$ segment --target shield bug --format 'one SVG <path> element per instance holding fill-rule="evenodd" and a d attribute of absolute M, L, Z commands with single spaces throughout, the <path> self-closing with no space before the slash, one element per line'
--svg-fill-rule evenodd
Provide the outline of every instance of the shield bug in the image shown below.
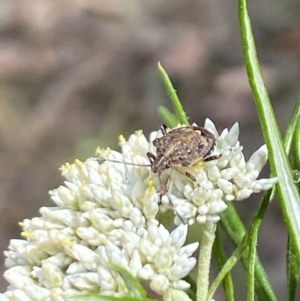
<path fill-rule="evenodd" d="M 202 161 L 207 161 L 214 160 L 220 157 L 222 155 L 213 155 L 212 152 L 216 142 L 214 135 L 209 131 L 204 128 L 195 125 L 191 126 L 184 126 L 167 131 L 167 128 L 164 124 L 161 129 L 163 136 L 154 140 L 153 144 L 156 148 L 156 155 L 149 152 L 147 154 L 150 162 L 151 170 L 155 173 L 161 173 L 162 171 L 171 167 L 192 166 Z"/>
<path fill-rule="evenodd" d="M 216 143 L 216 139 L 212 133 L 204 128 L 195 125 L 189 126 L 184 126 L 173 129 L 168 129 L 166 125 L 162 125 L 161 129 L 163 136 L 152 141 L 156 149 L 156 155 L 150 152 L 147 153 L 150 164 L 146 165 L 130 163 L 107 159 L 107 161 L 118 162 L 130 165 L 143 166 L 150 166 L 152 172 L 160 174 L 165 170 L 174 167 L 186 167 L 195 165 L 200 162 L 214 160 L 219 158 L 222 154 L 212 154 L 213 150 Z M 165 184 L 161 188 L 162 190 L 160 194 L 161 198 L 169 193 L 170 175 L 169 175 Z M 187 173 L 186 174 L 190 179 L 195 180 L 195 179 L 191 174 Z M 173 206 L 171 199 L 167 196 L 171 205 Z M 183 219 L 178 215 L 179 219 L 184 223 Z"/>
<path fill-rule="evenodd" d="M 206 129 L 196 125 L 188 126 L 184 126 L 169 130 L 165 124 L 161 126 L 162 137 L 153 140 L 153 144 L 156 148 L 156 155 L 150 152 L 146 154 L 151 164 L 138 164 L 108 159 L 103 159 L 104 161 L 108 161 L 126 164 L 128 165 L 145 166 L 150 166 L 152 172 L 160 174 L 163 171 L 172 167 L 189 166 L 193 166 L 200 162 L 211 161 L 219 158 L 222 154 L 212 154 L 212 152 L 216 142 L 214 135 Z"/>

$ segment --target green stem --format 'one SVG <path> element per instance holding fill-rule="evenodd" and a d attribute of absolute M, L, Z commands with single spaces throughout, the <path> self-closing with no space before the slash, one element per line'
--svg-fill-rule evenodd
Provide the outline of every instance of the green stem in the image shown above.
<path fill-rule="evenodd" d="M 246 237 L 245 235 L 243 239 L 237 248 L 226 262 L 217 276 L 214 280 L 209 290 L 207 297 L 207 301 L 210 301 L 219 285 L 223 280 L 225 277 L 235 265 L 241 257 L 243 253 L 246 250 L 247 246 L 246 241 Z"/>
<path fill-rule="evenodd" d="M 216 237 L 213 248 L 214 255 L 216 259 L 219 269 L 220 270 L 222 269 L 227 260 L 221 239 L 220 230 L 217 226 Z M 232 277 L 230 272 L 228 272 L 222 282 L 223 287 L 225 295 L 227 301 L 234 301 L 234 289 Z"/>
<path fill-rule="evenodd" d="M 211 222 L 204 223 L 202 237 L 200 247 L 198 263 L 197 289 L 197 301 L 206 301 L 208 292 L 209 280 L 210 264 L 213 246 L 214 240 L 215 238 L 216 224 Z"/>
<path fill-rule="evenodd" d="M 261 223 L 257 224 L 252 224 L 253 230 L 248 231 L 252 234 L 249 238 L 249 247 L 248 268 L 248 286 L 247 301 L 254 301 L 255 295 L 255 276 L 256 258 L 256 254 L 257 236 L 260 224 Z"/>

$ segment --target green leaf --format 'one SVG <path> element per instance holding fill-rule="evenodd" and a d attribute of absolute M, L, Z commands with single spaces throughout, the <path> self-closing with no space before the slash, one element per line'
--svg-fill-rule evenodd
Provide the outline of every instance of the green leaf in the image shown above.
<path fill-rule="evenodd" d="M 196 300 L 196 296 L 197 288 L 195 280 L 189 275 L 188 275 L 183 278 L 183 280 L 184 280 L 190 284 L 190 287 L 186 292 L 191 299 L 195 301 Z"/>
<path fill-rule="evenodd" d="M 249 29 L 250 23 L 244 1 L 240 1 L 240 15 L 242 32 L 243 42 L 245 46 L 245 52 L 250 51 L 250 54 L 254 55 L 249 63 L 249 57 L 245 55 L 246 59 L 251 68 L 253 63 L 257 63 L 255 74 L 261 77 L 259 67 L 257 61 L 251 28 Z M 223 226 L 235 244 L 237 245 L 245 231 L 244 227 L 231 203 L 229 207 L 224 213 L 221 220 Z M 256 257 L 255 270 L 255 276 L 256 282 L 255 284 L 256 290 L 261 300 L 277 300 L 270 285 L 267 276 L 264 271 L 262 266 L 259 261 L 258 257 Z M 299 100 L 294 110 L 293 115 L 286 134 L 285 145 L 287 151 L 290 149 L 293 135 L 297 126 L 297 122 L 299 119 Z M 273 193 L 268 192 L 269 196 L 267 195 L 264 199 L 255 219 L 254 218 L 253 222 L 257 232 L 264 214 L 264 212 L 267 208 Z M 242 256 L 243 263 L 248 266 L 248 257 L 246 256 L 248 252 Z M 255 244 L 257 233 L 251 237 L 253 245 Z M 255 83 L 256 77 L 249 77 L 250 82 L 254 81 Z M 251 261 L 254 257 L 254 253 L 252 250 Z M 251 274 L 251 282 L 254 278 L 253 274 Z M 253 260 L 251 265 L 252 269 L 254 265 Z M 251 46 L 249 51 L 249 45 Z"/>
<path fill-rule="evenodd" d="M 226 211 L 222 213 L 221 218 L 221 223 L 226 232 L 234 244 L 234 245 L 238 245 L 242 239 L 245 234 L 245 228 L 236 211 L 232 203 L 229 203 Z M 260 262 L 258 257 L 256 257 L 255 272 L 255 288 L 260 300 L 277 300 L 275 295 L 269 282 L 266 274 Z M 291 148 L 294 135 L 296 131 L 300 116 L 300 112 L 299 107 L 300 99 L 299 99 L 293 111 L 293 113 L 289 123 L 284 142 L 285 149 L 288 154 Z M 254 217 L 252 222 L 255 228 L 253 231 L 257 233 L 261 222 L 267 209 L 272 197 L 274 193 L 274 188 L 272 191 L 268 191 L 264 197 L 261 203 L 260 207 L 258 211 Z M 248 268 L 248 250 L 242 255 L 242 261 L 245 267 Z"/>
<path fill-rule="evenodd" d="M 297 286 L 300 270 L 300 264 L 299 260 L 295 255 L 294 247 L 290 239 L 288 239 L 287 264 L 288 263 L 287 267 L 288 281 L 288 301 L 292 301 L 296 300 L 297 290 Z"/>
<path fill-rule="evenodd" d="M 173 86 L 171 81 L 167 73 L 160 63 L 158 63 L 158 68 L 159 70 L 166 87 L 166 89 L 171 99 L 176 114 L 178 119 L 181 124 L 189 125 L 188 119 L 185 112 L 184 111 L 181 103 L 180 100 L 177 95 L 176 91 Z"/>
<path fill-rule="evenodd" d="M 284 141 L 284 145 L 287 153 L 289 153 L 291 149 L 292 145 L 292 143 L 298 140 L 298 148 L 299 148 L 300 122 L 300 99 L 299 97 L 293 111 L 292 116 L 288 125 L 288 129 L 287 129 Z"/>
<path fill-rule="evenodd" d="M 293 137 L 292 148 L 293 165 L 293 169 L 299 171 L 300 169 L 300 119 L 299 117 Z M 299 103 L 299 108 L 300 106 L 300 98 L 298 101 Z"/>
<path fill-rule="evenodd" d="M 244 54 L 247 69 L 248 77 L 255 100 L 263 132 L 268 149 L 270 158 L 270 162 L 272 173 L 278 177 L 279 181 L 276 186 L 283 215 L 286 222 L 289 234 L 295 247 L 296 256 L 300 258 L 300 211 L 299 192 L 293 182 L 293 178 L 286 153 L 283 147 L 280 133 L 266 89 L 264 85 L 258 60 L 249 17 L 246 5 L 246 0 L 239 0 L 239 14 L 242 33 L 242 38 Z"/>
<path fill-rule="evenodd" d="M 209 296 L 212 297 L 214 292 L 225 276 L 234 266 L 241 257 L 243 262 L 250 274 L 248 281 L 248 284 L 250 288 L 248 292 L 248 301 L 251 297 L 254 301 L 254 285 L 260 300 L 266 301 L 267 300 L 277 300 L 270 285 L 267 277 L 261 265 L 254 249 L 256 248 L 256 243 L 258 231 L 261 223 L 274 193 L 274 189 L 267 191 L 259 208 L 252 221 L 248 230 L 241 241 L 237 236 L 232 235 L 233 239 L 237 239 L 236 242 L 240 241 L 240 242 L 237 248 L 225 264 L 217 277 L 213 283 L 209 291 L 210 292 Z M 235 224 L 239 224 L 238 231 L 240 235 L 243 231 L 243 227 L 239 218 L 235 211 L 233 206 L 229 206 L 222 216 L 221 220 L 223 225 L 230 224 L 225 227 L 231 230 L 235 230 L 230 226 L 236 227 Z M 234 223 L 232 223 L 232 217 L 226 218 L 226 216 L 233 216 Z M 250 248 L 248 248 L 250 244 Z"/>
<path fill-rule="evenodd" d="M 246 231 L 244 226 L 232 203 L 228 203 L 228 207 L 221 215 L 221 223 L 226 232 L 235 246 L 239 245 L 245 235 Z M 255 272 L 255 286 L 256 292 L 259 297 L 259 299 L 265 301 L 269 300 L 276 301 L 277 299 L 274 293 L 271 285 L 258 257 L 256 257 Z M 249 255 L 247 250 L 244 251 L 246 252 L 241 255 L 243 265 L 247 270 L 248 266 L 248 261 Z M 266 210 L 268 205 L 270 201 L 270 195 L 267 195 L 262 203 L 263 205 L 260 206 Z M 260 215 L 261 217 L 261 209 L 259 209 Z M 270 194 L 270 192 L 267 193 Z"/>
<path fill-rule="evenodd" d="M 94 292 L 90 292 L 88 293 L 82 293 L 75 295 L 77 296 L 68 297 L 67 300 L 72 301 L 157 301 L 157 299 L 145 298 L 138 298 L 127 296 L 118 297 L 110 296 Z"/>
<path fill-rule="evenodd" d="M 135 297 L 145 297 L 147 296 L 147 292 L 146 291 L 140 283 L 137 278 L 135 278 L 132 274 L 122 267 L 114 264 L 110 264 L 110 267 L 115 271 L 120 274 L 125 283 L 126 286 L 131 294 L 132 295 Z"/>
<path fill-rule="evenodd" d="M 221 270 L 217 276 L 214 280 L 210 288 L 209 289 L 206 300 L 211 300 L 216 290 L 226 276 L 231 270 L 235 265 L 241 257 L 244 251 L 246 250 L 247 246 L 246 241 L 246 237 L 244 237 L 244 238 L 230 257 L 223 266 Z"/>
<path fill-rule="evenodd" d="M 175 127 L 180 123 L 178 119 L 173 113 L 163 106 L 159 106 L 158 108 L 158 112 L 162 119 L 165 125 L 166 124 L 169 128 L 173 128 Z"/>
<path fill-rule="evenodd" d="M 295 246 L 289 236 L 288 240 L 287 253 L 286 260 L 287 258 L 287 271 L 288 279 L 287 283 L 288 289 L 288 301 L 292 301 L 296 300 L 297 291 L 297 287 L 300 271 L 300 260 L 296 255 L 297 251 Z M 300 119 L 298 115 L 293 119 L 295 119 L 295 127 L 293 137 L 293 139 L 290 139 L 289 144 L 290 146 L 292 143 L 292 151 L 291 151 L 293 159 L 293 167 L 295 170 L 293 175 L 294 177 L 294 182 L 297 183 L 297 179 L 295 177 L 298 172 L 299 174 L 300 162 L 300 138 Z M 298 99 L 298 104 L 300 101 L 300 99 Z M 296 115 L 297 111 L 294 109 Z"/>

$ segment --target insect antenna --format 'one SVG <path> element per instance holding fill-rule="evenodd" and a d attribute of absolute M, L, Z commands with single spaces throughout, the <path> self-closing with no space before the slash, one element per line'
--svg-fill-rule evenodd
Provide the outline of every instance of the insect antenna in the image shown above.
<path fill-rule="evenodd" d="M 104 163 L 106 161 L 116 163 L 121 163 L 127 165 L 135 166 L 146 167 L 151 167 L 151 164 L 141 164 L 130 162 L 123 161 L 119 160 L 109 159 L 101 158 L 102 157 L 98 158 L 92 158 L 100 164 Z"/>

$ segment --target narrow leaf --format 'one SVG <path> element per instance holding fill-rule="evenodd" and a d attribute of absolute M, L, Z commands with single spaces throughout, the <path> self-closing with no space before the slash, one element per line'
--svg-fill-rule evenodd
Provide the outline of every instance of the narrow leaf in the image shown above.
<path fill-rule="evenodd" d="M 110 267 L 118 273 L 119 273 L 124 281 L 126 286 L 131 294 L 132 295 L 136 297 L 146 297 L 147 295 L 146 291 L 140 283 L 137 278 L 135 278 L 132 274 L 122 267 L 114 264 L 110 264 Z"/>
<path fill-rule="evenodd" d="M 72 301 L 158 301 L 157 299 L 145 298 L 138 298 L 127 296 L 118 297 L 105 295 L 99 293 L 93 292 L 95 293 L 90 292 L 88 293 L 81 293 L 75 296 L 65 298 L 67 299 L 65 300 Z"/>
<path fill-rule="evenodd" d="M 246 232 L 245 228 L 233 205 L 230 202 L 227 209 L 222 213 L 221 219 L 221 223 L 226 232 L 232 241 L 234 245 L 238 246 L 244 236 Z M 269 300 L 276 301 L 277 299 L 274 293 L 271 285 L 268 279 L 268 277 L 258 257 L 256 257 L 255 272 L 255 286 L 256 292 L 259 297 L 259 299 L 265 301 Z M 242 262 L 245 268 L 248 269 L 248 259 L 249 255 L 247 250 L 244 251 L 246 252 L 242 254 Z M 268 195 L 265 200 L 267 200 L 262 204 L 268 204 L 270 200 L 270 195 Z M 262 207 L 266 209 L 265 205 Z"/>
<path fill-rule="evenodd" d="M 169 128 L 173 128 L 175 127 L 180 123 L 178 119 L 173 113 L 163 106 L 159 106 L 158 108 L 158 112 L 162 119 L 165 125 L 166 124 Z"/>
<path fill-rule="evenodd" d="M 239 0 L 239 11 L 240 23 L 242 31 L 242 41 L 248 76 L 250 84 L 255 100 L 263 132 L 268 149 L 270 158 L 270 163 L 273 174 L 279 177 L 279 183 L 276 185 L 280 203 L 284 218 L 286 222 L 290 236 L 295 246 L 296 257 L 300 257 L 300 210 L 299 193 L 294 184 L 292 175 L 287 156 L 283 147 L 280 133 L 266 89 L 264 85 L 257 57 L 255 45 L 250 22 L 249 16 L 247 11 L 246 0 Z"/>
<path fill-rule="evenodd" d="M 181 103 L 180 100 L 177 95 L 176 91 L 173 86 L 171 81 L 167 73 L 160 63 L 158 63 L 158 68 L 159 70 L 166 87 L 166 89 L 171 99 L 174 109 L 179 120 L 181 124 L 189 125 L 188 119 L 185 112 L 184 111 Z"/>

